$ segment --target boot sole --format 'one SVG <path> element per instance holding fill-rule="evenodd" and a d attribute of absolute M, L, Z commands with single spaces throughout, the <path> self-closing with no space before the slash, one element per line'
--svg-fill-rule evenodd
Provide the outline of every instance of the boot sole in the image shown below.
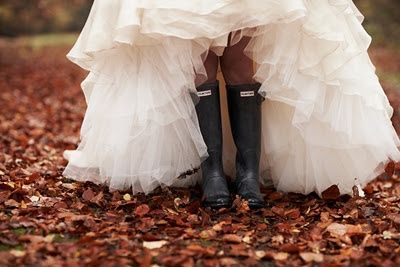
<path fill-rule="evenodd" d="M 219 202 L 218 203 L 216 202 L 203 202 L 203 206 L 206 207 L 214 209 L 226 208 L 230 208 L 232 206 L 232 202 L 230 201 L 226 201 L 228 202 L 221 202 L 223 203 Z"/>
<path fill-rule="evenodd" d="M 249 203 L 248 205 L 250 209 L 255 210 L 260 209 L 265 207 L 265 204 L 257 203 Z"/>

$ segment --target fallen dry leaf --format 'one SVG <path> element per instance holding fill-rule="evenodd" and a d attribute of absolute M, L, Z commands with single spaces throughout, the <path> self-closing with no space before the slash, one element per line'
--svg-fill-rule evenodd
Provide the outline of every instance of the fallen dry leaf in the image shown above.
<path fill-rule="evenodd" d="M 208 239 L 215 238 L 217 236 L 217 232 L 213 230 L 204 230 L 200 232 L 200 237 L 203 239 Z"/>
<path fill-rule="evenodd" d="M 283 261 L 288 259 L 289 255 L 288 253 L 282 252 L 277 252 L 279 253 L 274 253 L 273 256 L 274 259 L 278 261 Z"/>
<path fill-rule="evenodd" d="M 312 262 L 316 262 L 319 263 L 323 262 L 324 258 L 322 254 L 317 253 L 305 252 L 301 252 L 299 255 L 304 261 L 308 263 Z"/>
<path fill-rule="evenodd" d="M 149 206 L 145 204 L 143 204 L 136 207 L 134 214 L 140 217 L 141 217 L 147 214 L 150 210 Z"/>
<path fill-rule="evenodd" d="M 239 236 L 235 234 L 225 234 L 222 238 L 223 241 L 231 243 L 240 243 L 242 242 L 242 238 Z"/>
<path fill-rule="evenodd" d="M 124 194 L 123 199 L 126 201 L 131 201 L 131 195 L 129 194 Z"/>
<path fill-rule="evenodd" d="M 337 185 L 333 185 L 321 193 L 322 197 L 322 198 L 326 200 L 335 200 L 339 198 L 340 196 L 340 191 Z"/>
<path fill-rule="evenodd" d="M 162 247 L 167 244 L 168 244 L 168 241 L 162 240 L 158 241 L 144 241 L 143 243 L 143 247 L 149 249 L 157 249 Z"/>
<path fill-rule="evenodd" d="M 61 175 L 67 162 L 62 155 L 63 151 L 76 148 L 80 140 L 80 127 L 87 107 L 79 84 L 87 74 L 64 59 L 69 47 L 48 47 L 39 50 L 11 45 L 0 36 L 0 256 L 0 266 L 100 266 L 105 264 L 112 266 L 258 266 L 260 262 L 275 266 L 365 266 L 366 261 L 371 266 L 400 266 L 399 229 L 400 163 L 388 165 L 387 173 L 367 185 L 364 189 L 367 197 L 363 197 L 358 187 L 356 197 L 338 196 L 338 189 L 336 184 L 324 192 L 324 200 L 314 194 L 306 195 L 278 192 L 270 184 L 262 189 L 266 202 L 266 207 L 258 211 L 250 210 L 247 202 L 239 198 L 234 199 L 234 208 L 215 211 L 201 207 L 201 188 L 159 188 L 151 194 L 132 195 L 132 191 L 110 191 L 106 186 L 73 181 Z M 378 51 L 373 49 L 377 56 L 386 58 L 381 65 L 388 62 L 400 62 L 400 53 L 389 52 L 386 48 Z M 400 107 L 400 91 L 385 88 L 393 107 Z M 394 108 L 393 124 L 400 130 L 400 109 Z"/>

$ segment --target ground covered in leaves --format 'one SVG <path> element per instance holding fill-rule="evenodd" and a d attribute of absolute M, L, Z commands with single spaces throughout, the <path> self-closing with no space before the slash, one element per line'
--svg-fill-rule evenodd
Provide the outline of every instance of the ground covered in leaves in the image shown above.
<path fill-rule="evenodd" d="M 243 202 L 236 200 L 234 209 L 214 212 L 201 208 L 199 200 L 201 192 L 197 189 L 165 189 L 148 196 L 141 195 L 133 196 L 127 192 L 109 192 L 107 188 L 88 183 L 79 183 L 63 178 L 61 174 L 66 163 L 62 156 L 64 149 L 74 149 L 79 139 L 79 129 L 85 108 L 84 99 L 79 87 L 85 73 L 65 60 L 66 47 L 48 47 L 37 49 L 21 46 L 13 47 L 7 42 L 0 43 L 0 266 L 7 266 L 178 266 L 349 266 L 400 266 L 400 179 L 397 174 L 400 169 L 395 163 L 387 167 L 387 173 L 365 187 L 367 198 L 353 197 L 335 198 L 334 190 L 326 195 L 326 199 L 320 199 L 315 195 L 282 194 L 270 188 L 264 188 L 267 207 L 259 211 L 249 211 Z M 400 106 L 399 88 L 392 74 L 399 72 L 400 56 L 383 49 L 376 49 L 372 53 L 388 83 L 385 87 L 392 104 L 396 107 Z M 398 111 L 395 107 L 394 125 L 399 126 Z"/>

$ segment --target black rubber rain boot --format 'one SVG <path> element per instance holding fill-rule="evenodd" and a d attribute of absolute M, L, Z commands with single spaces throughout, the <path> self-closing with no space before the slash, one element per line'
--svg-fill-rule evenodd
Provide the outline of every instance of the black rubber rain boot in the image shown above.
<path fill-rule="evenodd" d="M 221 121 L 220 100 L 219 87 L 218 82 L 200 85 L 197 89 L 199 100 L 196 106 L 196 111 L 199 122 L 201 132 L 206 145 L 209 157 L 201 163 L 202 175 L 203 205 L 215 209 L 226 207 L 231 207 L 231 198 L 227 183 L 223 169 L 222 156 L 222 128 Z"/>
<path fill-rule="evenodd" d="M 264 202 L 263 197 L 260 191 L 259 176 L 259 167 L 261 147 L 261 105 L 264 99 L 258 92 L 261 84 L 245 84 L 243 85 L 227 85 L 227 91 L 229 115 L 233 137 L 237 148 L 236 161 L 236 174 L 235 185 L 237 192 L 243 199 L 247 200 L 250 208 L 255 209 L 264 207 Z"/>

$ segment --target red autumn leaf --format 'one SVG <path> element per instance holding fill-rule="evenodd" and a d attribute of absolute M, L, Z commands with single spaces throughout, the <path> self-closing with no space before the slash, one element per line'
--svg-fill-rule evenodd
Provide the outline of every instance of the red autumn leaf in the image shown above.
<path fill-rule="evenodd" d="M 152 263 L 152 259 L 153 257 L 150 250 L 146 249 L 142 254 L 142 255 L 135 256 L 136 263 L 137 263 L 142 267 L 150 267 Z"/>
<path fill-rule="evenodd" d="M 204 209 L 200 208 L 199 211 L 200 209 L 201 217 L 201 225 L 204 226 L 209 225 L 210 223 L 211 217 Z"/>
<path fill-rule="evenodd" d="M 395 162 L 391 161 L 386 165 L 385 169 L 385 173 L 390 177 L 392 177 L 395 171 Z"/>
<path fill-rule="evenodd" d="M 270 199 L 272 201 L 276 201 L 283 198 L 284 194 L 282 192 L 276 191 L 278 192 L 274 192 L 268 195 L 268 199 Z"/>
<path fill-rule="evenodd" d="M 299 246 L 295 244 L 287 243 L 285 244 L 284 244 L 280 246 L 280 250 L 283 252 L 292 253 L 290 254 L 297 253 L 301 250 L 300 249 Z"/>
<path fill-rule="evenodd" d="M 292 209 L 290 210 L 289 210 L 285 212 L 285 216 L 291 219 L 295 220 L 299 218 L 300 218 L 301 214 L 299 210 L 300 209 Z"/>
<path fill-rule="evenodd" d="M 40 174 L 39 172 L 35 172 L 30 175 L 28 177 L 26 181 L 26 183 L 32 183 L 39 179 L 40 178 Z"/>
<path fill-rule="evenodd" d="M 266 208 L 257 211 L 249 210 L 246 201 L 239 198 L 234 201 L 234 208 L 218 211 L 202 208 L 200 187 L 158 189 L 151 195 L 134 195 L 130 192 L 116 191 L 110 192 L 106 186 L 72 181 L 61 175 L 67 162 L 63 157 L 63 150 L 75 150 L 80 140 L 79 131 L 87 105 L 79 85 L 87 74 L 66 61 L 64 56 L 70 47 L 48 47 L 42 49 L 19 47 L 12 38 L 0 38 L 0 232 L 0 266 L 98 266 L 106 264 L 116 266 L 234 266 L 255 266 L 264 260 L 276 265 L 297 266 L 307 264 L 327 267 L 346 266 L 364 266 L 366 262 L 374 266 L 397 266 L 400 261 L 399 238 L 399 213 L 400 180 L 396 173 L 400 165 L 389 163 L 383 178 L 371 181 L 364 190 L 368 197 L 338 198 L 338 190 L 335 185 L 322 195 L 336 201 L 323 201 L 314 194 L 309 195 L 278 193 L 271 185 L 261 189 L 266 197 Z M 393 120 L 395 127 L 400 130 L 400 92 L 386 84 L 385 89 L 395 110 Z M 400 54 L 373 48 L 376 57 L 386 69 L 388 61 L 397 72 Z"/>
<path fill-rule="evenodd" d="M 147 214 L 150 210 L 149 206 L 146 204 L 142 204 L 135 208 L 134 214 L 137 216 L 141 217 Z"/>
<path fill-rule="evenodd" d="M 59 202 L 57 202 L 54 206 L 54 208 L 59 209 L 61 208 L 66 209 L 68 208 L 68 206 L 65 202 L 61 201 Z"/>
<path fill-rule="evenodd" d="M 242 242 L 242 238 L 239 236 L 235 234 L 225 234 L 222 238 L 223 241 L 233 243 L 240 243 Z"/>
<path fill-rule="evenodd" d="M 90 189 L 87 189 L 83 192 L 82 197 L 84 200 L 89 202 L 95 197 L 95 193 L 91 190 L 93 189 L 88 188 Z"/>
<path fill-rule="evenodd" d="M 233 202 L 233 206 L 238 212 L 242 213 L 246 213 L 251 210 L 250 209 L 247 201 L 243 199 L 238 196 L 237 195 Z"/>
<path fill-rule="evenodd" d="M 271 211 L 280 216 L 281 217 L 283 217 L 285 214 L 285 209 L 277 206 L 275 206 L 271 208 Z"/>
<path fill-rule="evenodd" d="M 339 198 L 340 196 L 340 191 L 337 185 L 333 185 L 329 187 L 329 188 L 322 192 L 322 199 L 327 200 L 335 200 Z"/>
<path fill-rule="evenodd" d="M 279 233 L 286 234 L 284 233 L 289 234 L 290 234 L 292 230 L 292 225 L 288 223 L 279 223 L 275 225 L 275 227 Z"/>

